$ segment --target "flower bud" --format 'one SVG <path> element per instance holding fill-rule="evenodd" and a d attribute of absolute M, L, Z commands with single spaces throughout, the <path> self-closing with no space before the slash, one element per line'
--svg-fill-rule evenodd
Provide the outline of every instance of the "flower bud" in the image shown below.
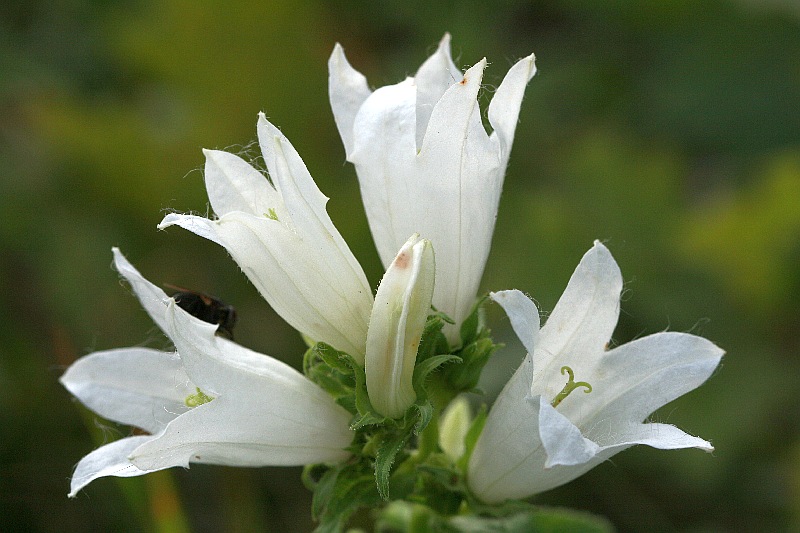
<path fill-rule="evenodd" d="M 439 432 L 439 445 L 449 459 L 455 463 L 463 456 L 466 450 L 465 438 L 472 422 L 469 403 L 467 399 L 463 396 L 459 396 L 451 402 L 442 414 L 440 421 Z"/>
<path fill-rule="evenodd" d="M 377 412 L 385 416 L 395 418 L 402 416 L 405 411 L 416 399 L 412 381 L 417 352 L 427 317 L 430 311 L 434 285 L 435 269 L 433 248 L 430 242 L 414 234 L 402 247 L 384 275 L 378 290 L 372 311 L 367 335 L 365 368 L 367 389 L 372 405 Z"/>

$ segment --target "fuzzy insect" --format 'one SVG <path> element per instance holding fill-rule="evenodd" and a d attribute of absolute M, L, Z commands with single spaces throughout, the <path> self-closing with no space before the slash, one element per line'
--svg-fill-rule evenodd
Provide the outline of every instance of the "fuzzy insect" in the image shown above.
<path fill-rule="evenodd" d="M 168 288 L 175 291 L 171 296 L 176 301 L 177 305 L 193 316 L 205 322 L 218 325 L 217 335 L 233 340 L 233 329 L 237 320 L 237 314 L 235 308 L 219 299 L 204 293 L 187 289 L 169 284 L 163 284 Z"/>

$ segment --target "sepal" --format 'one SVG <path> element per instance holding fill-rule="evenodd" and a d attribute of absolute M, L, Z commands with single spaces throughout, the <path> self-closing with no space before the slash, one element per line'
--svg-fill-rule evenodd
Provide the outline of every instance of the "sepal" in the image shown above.
<path fill-rule="evenodd" d="M 446 381 L 456 392 L 474 392 L 479 380 L 482 371 L 492 354 L 504 345 L 494 343 L 491 337 L 491 330 L 485 325 L 484 308 L 489 296 L 485 295 L 476 301 L 470 313 L 463 322 L 460 329 L 460 336 L 462 343 L 462 347 L 454 353 L 461 359 L 462 363 L 448 367 L 444 371 Z"/>

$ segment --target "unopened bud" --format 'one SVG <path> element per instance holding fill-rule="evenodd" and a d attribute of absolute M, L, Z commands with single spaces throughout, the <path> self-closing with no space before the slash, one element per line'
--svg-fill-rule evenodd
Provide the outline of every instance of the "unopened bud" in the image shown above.
<path fill-rule="evenodd" d="M 412 405 L 416 398 L 412 382 L 414 367 L 420 341 L 430 308 L 433 293 L 435 272 L 434 255 L 431 243 L 415 234 L 402 247 L 384 275 L 376 295 L 368 329 L 365 366 L 367 389 L 372 405 L 377 412 L 385 416 L 395 418 L 402 416 L 406 409 Z"/>

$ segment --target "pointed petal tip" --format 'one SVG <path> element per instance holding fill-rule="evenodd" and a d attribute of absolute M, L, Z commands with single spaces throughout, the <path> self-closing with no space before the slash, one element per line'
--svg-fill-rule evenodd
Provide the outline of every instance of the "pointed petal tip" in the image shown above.
<path fill-rule="evenodd" d="M 531 53 L 530 55 L 523 58 L 518 61 L 518 64 L 527 64 L 529 71 L 527 78 L 529 80 L 535 75 L 537 71 L 535 54 Z"/>
<path fill-rule="evenodd" d="M 208 162 L 216 163 L 216 158 L 221 156 L 224 157 L 223 153 L 224 154 L 232 155 L 227 152 L 211 149 L 207 149 L 203 148 L 202 152 L 206 160 L 206 164 L 210 163 Z"/>
<path fill-rule="evenodd" d="M 351 65 L 346 56 L 343 46 L 337 42 L 328 60 L 328 66 L 330 83 L 338 83 L 346 86 L 355 84 L 359 85 L 358 89 L 365 91 L 367 96 L 370 92 L 367 86 L 366 78 L 357 70 Z"/>
<path fill-rule="evenodd" d="M 437 53 L 444 53 L 448 57 L 450 57 L 451 46 L 451 35 L 449 32 L 445 32 L 438 45 L 437 49 Z"/>
<path fill-rule="evenodd" d="M 483 70 L 487 66 L 488 62 L 486 57 L 484 57 L 470 69 L 468 70 L 478 69 Z"/>
<path fill-rule="evenodd" d="M 489 295 L 492 300 L 496 302 L 505 298 L 508 297 L 508 293 L 515 291 L 517 289 L 509 289 L 511 290 L 494 291 L 490 291 Z"/>
<path fill-rule="evenodd" d="M 157 226 L 157 229 L 162 231 L 171 226 L 178 224 L 178 220 L 181 214 L 175 213 L 168 213 Z"/>
<path fill-rule="evenodd" d="M 333 72 L 335 70 L 340 70 L 344 66 L 349 64 L 345 54 L 344 47 L 338 42 L 336 42 L 329 58 L 328 62 L 329 72 Z"/>
<path fill-rule="evenodd" d="M 607 246 L 599 239 L 594 240 L 592 248 L 590 249 L 588 253 L 598 254 L 604 256 L 611 256 L 611 253 Z"/>
<path fill-rule="evenodd" d="M 522 292 L 516 289 L 508 290 L 490 293 L 490 297 L 503 308 L 511 323 L 513 330 L 529 354 L 533 354 L 540 327 L 540 318 L 538 308 L 535 302 Z"/>
<path fill-rule="evenodd" d="M 128 275 L 125 274 L 124 270 L 132 271 L 133 275 L 140 276 L 137 270 L 133 266 L 127 259 L 118 247 L 112 247 L 113 261 L 114 266 L 118 273 L 122 275 L 128 280 Z"/>
<path fill-rule="evenodd" d="M 465 72 L 462 80 L 459 84 L 462 86 L 469 86 L 480 85 L 487 63 L 486 57 L 471 67 Z"/>
<path fill-rule="evenodd" d="M 591 258 L 598 266 L 602 265 L 609 268 L 613 271 L 618 273 L 618 274 L 621 279 L 621 272 L 617 263 L 607 246 L 599 240 L 595 240 L 591 249 L 584 254 L 584 259 L 582 259 L 581 264 L 585 260 Z"/>
<path fill-rule="evenodd" d="M 343 61 L 346 61 L 346 57 L 343 48 L 339 42 L 336 42 L 330 55 L 328 59 L 328 64 L 329 74 L 331 74 L 335 71 L 338 71 Z"/>

